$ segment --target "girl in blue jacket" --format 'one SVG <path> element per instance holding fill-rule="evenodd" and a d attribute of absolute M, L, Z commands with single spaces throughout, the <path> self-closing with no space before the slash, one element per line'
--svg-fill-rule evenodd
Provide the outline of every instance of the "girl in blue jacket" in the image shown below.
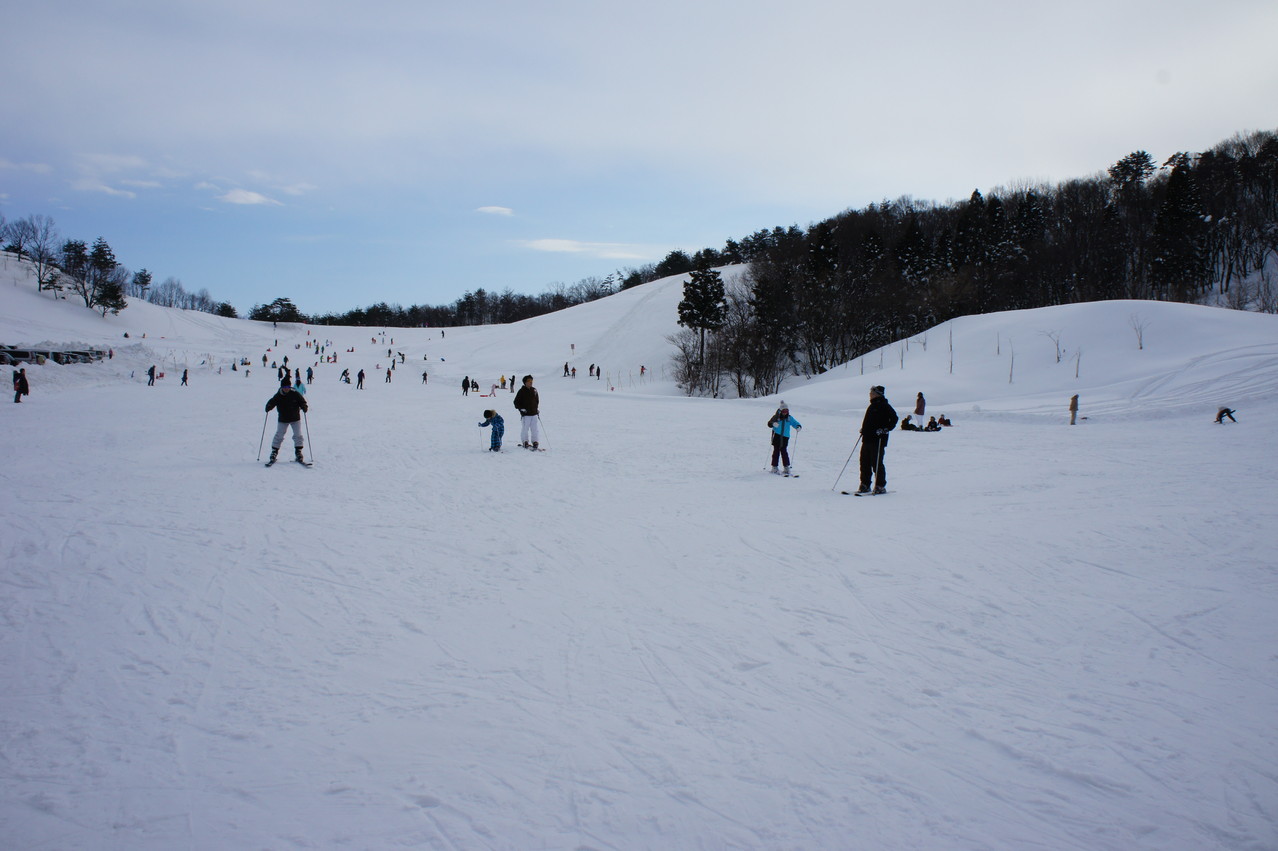
<path fill-rule="evenodd" d="M 771 472 L 790 475 L 790 459 L 788 453 L 788 444 L 792 429 L 801 430 L 802 426 L 796 419 L 791 416 L 787 404 L 782 400 L 777 411 L 768 422 L 772 430 L 772 443 L 773 449 L 771 465 Z M 784 470 L 778 469 L 778 459 L 784 466 Z"/>

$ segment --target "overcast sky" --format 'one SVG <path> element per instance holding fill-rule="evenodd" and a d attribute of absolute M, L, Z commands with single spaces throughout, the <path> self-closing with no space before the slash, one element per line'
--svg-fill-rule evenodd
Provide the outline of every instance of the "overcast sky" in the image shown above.
<path fill-rule="evenodd" d="M 940 202 L 1024 180 L 1053 182 L 1095 174 L 1133 150 L 1145 149 L 1160 163 L 1174 152 L 1204 150 L 1243 130 L 1278 129 L 1278 1 L 1134 0 L 922 2 L 687 0 L 440 3 L 433 0 L 42 0 L 8 9 L 0 57 L 0 210 L 9 220 L 37 212 L 52 216 L 64 238 L 107 239 L 121 263 L 231 302 L 241 311 L 286 295 L 305 312 L 341 311 L 374 303 L 445 304 L 478 287 L 530 293 L 658 260 L 675 247 L 691 252 L 778 225 L 806 225 L 844 210 L 903 195 Z"/>

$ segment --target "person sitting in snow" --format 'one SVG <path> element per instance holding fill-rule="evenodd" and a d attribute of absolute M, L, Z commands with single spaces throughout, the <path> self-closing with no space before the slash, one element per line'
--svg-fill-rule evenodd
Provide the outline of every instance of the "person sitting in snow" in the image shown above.
<path fill-rule="evenodd" d="M 934 416 L 929 419 L 929 421 L 923 430 L 927 432 L 933 432 L 940 431 L 941 429 L 936 417 Z"/>
<path fill-rule="evenodd" d="M 492 431 L 490 443 L 490 451 L 497 452 L 501 450 L 503 435 L 504 437 L 504 419 L 494 410 L 489 409 L 482 412 L 485 419 L 483 422 L 478 423 L 478 427 L 492 427 Z"/>
<path fill-rule="evenodd" d="M 939 416 L 938 425 L 942 427 L 947 427 L 952 426 L 952 423 L 945 414 Z"/>
<path fill-rule="evenodd" d="M 900 430 L 909 431 L 921 431 L 924 430 L 912 422 L 912 415 L 906 415 L 900 424 Z"/>
<path fill-rule="evenodd" d="M 796 419 L 792 417 L 786 403 L 782 399 L 777 410 L 769 420 L 768 425 L 772 430 L 771 442 L 773 449 L 771 461 L 771 472 L 775 474 L 783 472 L 787 476 L 791 474 L 790 459 L 788 452 L 788 445 L 792 429 L 801 430 L 802 426 Z M 778 469 L 778 459 L 783 465 L 785 470 Z"/>

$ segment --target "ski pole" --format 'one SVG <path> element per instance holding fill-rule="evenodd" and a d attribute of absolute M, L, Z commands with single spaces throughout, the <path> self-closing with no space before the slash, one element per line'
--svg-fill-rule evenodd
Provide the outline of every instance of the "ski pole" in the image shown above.
<path fill-rule="evenodd" d="M 882 461 L 886 443 L 887 435 L 879 435 L 879 449 L 877 465 L 875 471 L 875 481 L 877 485 L 881 483 L 886 491 L 885 482 L 886 477 L 883 468 Z"/>
<path fill-rule="evenodd" d="M 839 480 L 841 480 L 842 476 L 846 471 L 846 469 L 856 451 L 857 447 L 860 443 L 861 437 L 859 434 L 857 440 L 854 444 L 854 446 L 847 459 L 840 473 L 831 489 L 833 491 L 838 485 Z"/>
<path fill-rule="evenodd" d="M 261 438 L 259 442 L 259 451 L 256 460 L 260 462 L 262 448 L 264 444 L 264 437 L 268 418 L 269 420 L 269 411 L 264 416 L 264 420 Z"/>
<path fill-rule="evenodd" d="M 309 432 L 309 424 L 306 411 L 303 410 L 304 423 L 306 432 L 308 449 L 310 449 L 311 459 L 311 463 L 314 463 L 314 458 L 313 449 Z"/>
<path fill-rule="evenodd" d="M 538 412 L 537 418 L 539 429 L 541 433 L 540 436 L 544 439 L 546 435 L 545 432 L 544 423 L 541 418 Z"/>

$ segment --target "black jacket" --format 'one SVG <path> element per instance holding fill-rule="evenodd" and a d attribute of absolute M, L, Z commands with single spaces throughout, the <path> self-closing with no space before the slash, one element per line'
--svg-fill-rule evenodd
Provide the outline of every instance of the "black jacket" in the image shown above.
<path fill-rule="evenodd" d="M 533 387 L 529 386 L 524 386 L 517 391 L 514 401 L 514 407 L 519 410 L 526 416 L 537 416 L 539 412 L 538 408 L 539 404 L 539 398 L 537 390 Z"/>
<path fill-rule="evenodd" d="M 266 404 L 265 410 L 269 412 L 273 408 L 278 409 L 278 418 L 280 422 L 295 422 L 301 419 L 301 412 L 309 410 L 305 397 L 290 388 L 281 388 Z"/>
<path fill-rule="evenodd" d="M 896 427 L 898 420 L 897 414 L 885 397 L 875 396 L 871 400 L 864 417 L 861 429 L 862 438 L 869 439 L 877 437 L 880 430 L 890 431 Z M 883 440 L 888 436 L 883 434 Z"/>

